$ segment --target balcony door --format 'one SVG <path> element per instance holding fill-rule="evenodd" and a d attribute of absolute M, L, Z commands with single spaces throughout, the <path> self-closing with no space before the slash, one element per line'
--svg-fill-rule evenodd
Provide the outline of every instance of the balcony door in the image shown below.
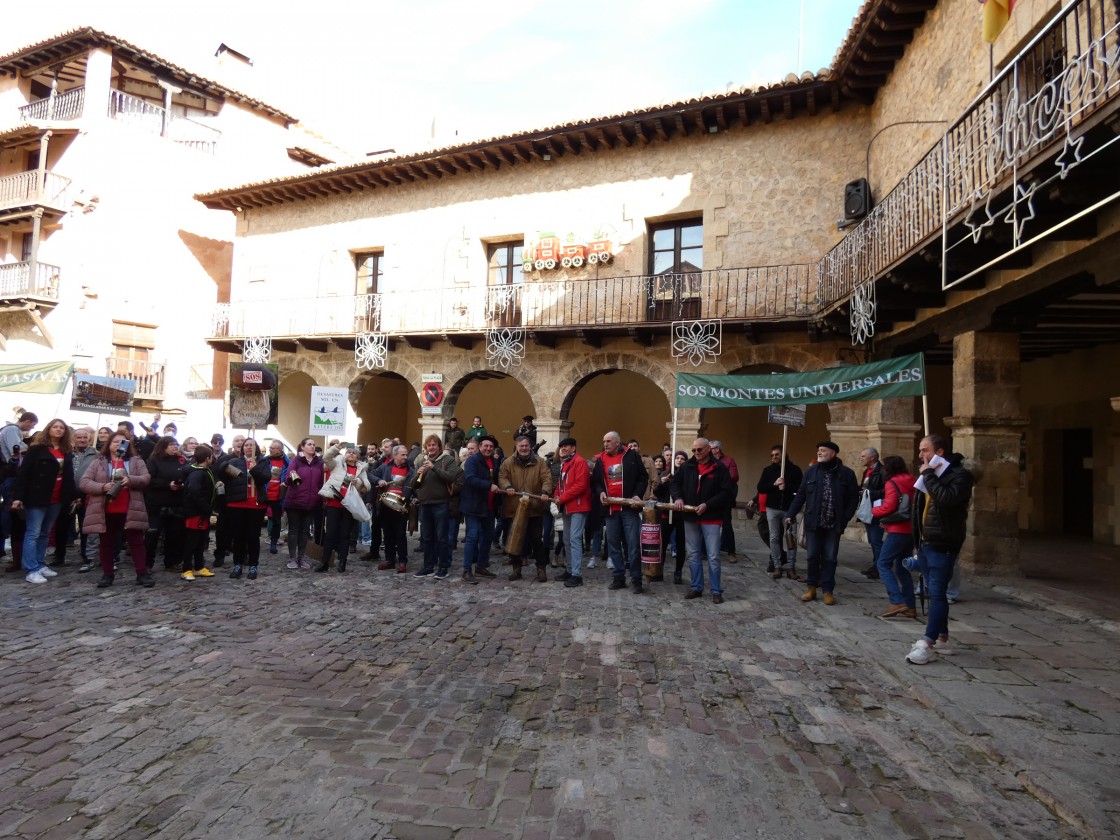
<path fill-rule="evenodd" d="M 703 266 L 703 222 L 699 219 L 652 224 L 649 229 L 649 275 L 648 308 L 650 320 L 661 321 L 690 320 L 700 317 L 700 285 Z"/>
<path fill-rule="evenodd" d="M 488 320 L 495 326 L 507 327 L 520 326 L 522 322 L 521 297 L 524 281 L 522 269 L 522 258 L 523 242 L 493 243 L 488 246 Z"/>
<path fill-rule="evenodd" d="M 355 332 L 380 332 L 382 328 L 382 311 L 380 295 L 383 291 L 384 251 L 371 251 L 354 254 L 357 304 Z"/>

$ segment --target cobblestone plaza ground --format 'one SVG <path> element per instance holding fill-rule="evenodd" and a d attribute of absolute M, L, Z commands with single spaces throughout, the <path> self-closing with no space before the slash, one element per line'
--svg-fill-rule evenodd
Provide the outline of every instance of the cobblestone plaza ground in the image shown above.
<path fill-rule="evenodd" d="M 874 619 L 885 604 L 881 585 L 861 578 L 867 546 L 845 544 L 835 607 L 800 603 L 798 584 L 769 580 L 760 543 L 743 531 L 739 564 L 724 564 L 726 604 L 682 600 L 686 587 L 655 583 L 644 595 L 608 591 L 605 569 L 589 571 L 583 589 L 500 579 L 474 586 L 383 572 L 353 560 L 346 575 L 288 571 L 268 553 L 259 581 L 234 581 L 223 575 L 189 584 L 162 572 L 153 591 L 134 586 L 126 572 L 106 591 L 68 564 L 50 584 L 32 587 L 13 574 L 0 581 L 4 651 L 0 671 L 0 836 L 36 838 L 238 837 L 437 838 L 1013 838 L 1102 837 L 1117 835 L 1120 688 L 1114 623 L 1030 604 L 970 581 L 952 616 L 958 655 L 918 669 L 903 659 L 923 625 Z"/>

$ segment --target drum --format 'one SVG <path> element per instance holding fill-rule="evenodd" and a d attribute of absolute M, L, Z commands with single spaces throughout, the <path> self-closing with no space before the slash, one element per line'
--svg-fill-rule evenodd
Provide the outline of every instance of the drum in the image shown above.
<path fill-rule="evenodd" d="M 392 511 L 402 515 L 408 513 L 408 506 L 400 493 L 388 490 L 381 494 L 379 498 L 380 504 Z"/>
<path fill-rule="evenodd" d="M 643 522 L 641 526 L 640 537 L 641 566 L 643 577 L 648 581 L 662 574 L 661 553 L 661 528 L 656 509 L 647 506 L 643 511 Z"/>

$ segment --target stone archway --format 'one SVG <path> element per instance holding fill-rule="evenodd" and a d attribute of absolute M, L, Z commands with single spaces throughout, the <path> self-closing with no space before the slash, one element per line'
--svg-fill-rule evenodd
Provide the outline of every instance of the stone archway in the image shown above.
<path fill-rule="evenodd" d="M 589 370 L 590 363 L 576 367 L 581 375 L 569 388 L 560 403 L 560 418 L 571 435 L 582 442 L 583 451 L 592 452 L 599 450 L 600 436 L 610 430 L 617 431 L 624 439 L 637 438 L 644 454 L 651 455 L 660 452 L 662 445 L 670 436 L 668 429 L 672 419 L 671 393 L 647 373 L 656 366 L 648 365 L 643 373 L 621 364 Z"/>
<path fill-rule="evenodd" d="M 532 391 L 526 384 L 519 368 L 517 376 L 485 368 L 465 371 L 446 388 L 444 417 L 448 419 L 452 416 L 457 416 L 463 429 L 471 428 L 473 416 L 480 416 L 488 433 L 495 436 L 506 452 L 512 451 L 513 436 L 525 415 L 540 416 Z"/>

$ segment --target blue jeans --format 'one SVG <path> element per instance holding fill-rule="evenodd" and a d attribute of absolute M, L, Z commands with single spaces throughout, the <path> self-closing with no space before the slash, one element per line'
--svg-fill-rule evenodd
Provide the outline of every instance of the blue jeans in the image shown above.
<path fill-rule="evenodd" d="M 481 568 L 488 568 L 490 550 L 494 537 L 494 516 L 488 512 L 481 516 L 465 514 L 466 528 L 463 562 L 465 572 L 470 572 L 472 567 Z"/>
<path fill-rule="evenodd" d="M 420 505 L 419 512 L 421 535 L 420 541 L 423 552 L 423 570 L 428 571 L 436 570 L 445 571 L 450 568 L 451 554 L 447 538 L 448 528 L 449 505 L 445 502 Z"/>
<path fill-rule="evenodd" d="M 625 508 L 606 517 L 606 535 L 609 557 L 614 578 L 625 579 L 628 570 L 633 582 L 641 582 L 640 553 L 640 541 L 641 513 L 636 510 Z"/>
<path fill-rule="evenodd" d="M 841 534 L 840 530 L 816 528 L 818 529 L 806 529 L 807 555 L 807 587 L 821 587 L 826 592 L 833 592 L 835 585 L 835 574 L 837 566 L 837 556 Z"/>
<path fill-rule="evenodd" d="M 775 569 L 782 568 L 795 569 L 796 547 L 792 550 L 786 549 L 784 545 L 786 511 L 768 507 L 765 513 L 769 529 L 770 537 L 770 556 Z M 786 550 L 786 565 L 782 565 L 781 561 L 783 550 Z"/>
<path fill-rule="evenodd" d="M 566 513 L 562 514 L 564 528 L 562 536 L 564 548 L 569 562 L 568 572 L 574 576 L 581 576 L 582 569 L 583 543 L 584 533 L 588 512 L 578 512 L 570 514 Z"/>
<path fill-rule="evenodd" d="M 921 558 L 924 562 L 929 605 L 928 610 L 928 621 L 924 639 L 933 644 L 941 636 L 948 636 L 948 627 L 949 607 L 947 599 L 947 588 L 954 571 L 957 558 L 957 554 L 937 550 L 923 544 L 920 549 Z"/>
<path fill-rule="evenodd" d="M 873 565 L 877 566 L 884 542 L 884 532 L 882 526 L 877 523 L 864 523 L 868 543 L 872 552 Z"/>
<path fill-rule="evenodd" d="M 913 546 L 912 534 L 900 533 L 887 533 L 877 559 L 877 567 L 891 605 L 905 604 L 909 609 L 914 609 L 916 605 L 913 582 L 910 572 L 903 566 L 901 561 L 912 554 Z"/>
<path fill-rule="evenodd" d="M 29 573 L 37 571 L 43 566 L 51 531 L 62 507 L 61 502 L 42 507 L 28 507 L 25 512 L 26 529 L 24 537 L 22 562 L 24 570 Z"/>
<path fill-rule="evenodd" d="M 684 525 L 690 576 L 690 586 L 694 591 L 702 592 L 704 588 L 704 575 L 703 560 L 707 560 L 710 590 L 713 595 L 722 594 L 720 550 L 722 523 L 700 523 L 685 520 Z"/>
<path fill-rule="evenodd" d="M 359 541 L 362 543 L 371 543 L 372 537 L 372 533 L 371 526 L 372 520 L 360 522 L 359 537 Z"/>
<path fill-rule="evenodd" d="M 449 550 L 453 551 L 457 548 L 460 525 L 462 521 L 462 515 L 458 513 L 451 513 L 449 508 L 447 526 L 447 535 Z"/>

